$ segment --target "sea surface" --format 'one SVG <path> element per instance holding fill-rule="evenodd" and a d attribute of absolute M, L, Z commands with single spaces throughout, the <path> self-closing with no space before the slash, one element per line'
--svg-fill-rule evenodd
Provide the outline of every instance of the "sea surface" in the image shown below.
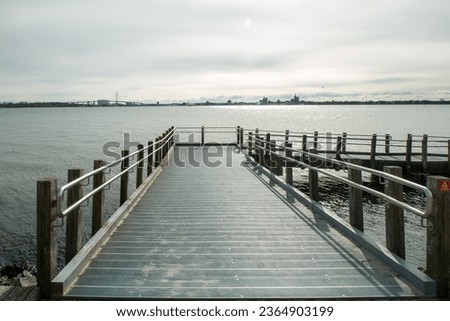
<path fill-rule="evenodd" d="M 420 135 L 425 134 L 450 137 L 450 105 L 424 105 L 358 105 L 346 106 L 330 105 L 298 106 L 256 106 L 135 107 L 49 108 L 0 109 L 0 263 L 20 263 L 24 261 L 36 262 L 36 227 L 35 219 L 36 207 L 36 181 L 46 177 L 57 177 L 59 185 L 65 183 L 68 168 L 81 168 L 90 171 L 94 159 L 105 159 L 103 148 L 109 142 L 125 143 L 126 139 L 144 144 L 158 136 L 170 126 L 239 126 L 252 129 L 256 128 L 278 130 L 331 132 L 338 134 L 343 132 L 365 134 L 390 134 L 396 139 L 405 139 L 408 133 Z M 420 221 L 413 217 L 407 216 L 407 257 L 419 266 L 424 263 L 425 229 L 419 227 Z M 384 206 L 370 197 L 365 202 L 365 215 L 368 233 L 382 241 Z M 345 215 L 346 207 L 346 193 L 342 185 L 327 182 L 322 192 L 331 194 L 324 203 Z M 300 185 L 305 172 L 295 172 L 295 178 Z M 421 202 L 412 195 L 407 195 L 414 202 Z M 336 192 L 338 196 L 330 196 Z"/>

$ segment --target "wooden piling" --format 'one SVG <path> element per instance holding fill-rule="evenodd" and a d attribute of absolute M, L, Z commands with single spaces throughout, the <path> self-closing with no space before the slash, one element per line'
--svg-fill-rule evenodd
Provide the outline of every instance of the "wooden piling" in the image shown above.
<path fill-rule="evenodd" d="M 289 132 L 290 134 L 289 130 L 285 130 L 285 140 L 284 145 L 286 146 L 288 144 L 289 140 Z"/>
<path fill-rule="evenodd" d="M 151 175 L 153 168 L 153 158 L 154 160 L 153 149 L 154 151 L 153 141 L 148 141 L 147 158 L 147 177 Z"/>
<path fill-rule="evenodd" d="M 390 147 L 391 135 L 389 134 L 385 134 L 385 153 L 388 154 L 390 153 Z"/>
<path fill-rule="evenodd" d="M 426 134 L 424 134 L 422 140 L 421 153 L 422 169 L 424 173 L 426 173 L 428 169 L 428 163 L 427 159 L 428 153 L 428 135 Z"/>
<path fill-rule="evenodd" d="M 337 160 L 341 160 L 341 156 L 339 155 L 341 155 L 342 147 L 343 146 L 342 143 L 342 137 L 340 136 L 337 137 L 336 152 L 335 157 Z"/>
<path fill-rule="evenodd" d="M 155 139 L 155 144 L 154 148 L 155 158 L 154 164 L 155 168 L 159 166 L 161 162 L 161 153 L 159 148 L 161 145 L 160 143 L 161 137 L 159 137 Z"/>
<path fill-rule="evenodd" d="M 139 144 L 138 147 L 139 152 L 138 153 L 138 157 L 137 161 L 139 164 L 137 165 L 136 180 L 136 189 L 142 184 L 143 180 L 143 173 L 144 161 L 143 163 L 144 155 L 144 146 L 141 144 Z"/>
<path fill-rule="evenodd" d="M 242 149 L 244 145 L 243 146 L 244 138 L 244 128 L 241 127 L 240 130 L 240 138 L 239 145 Z"/>
<path fill-rule="evenodd" d="M 252 158 L 253 156 L 253 133 L 251 132 L 249 132 L 248 137 L 248 153 Z"/>
<path fill-rule="evenodd" d="M 411 170 L 411 166 L 412 148 L 412 134 L 408 134 L 407 136 L 406 145 L 406 150 L 405 167 L 407 172 L 410 172 Z"/>
<path fill-rule="evenodd" d="M 309 174 L 309 195 L 311 199 L 316 201 L 320 201 L 319 182 L 318 172 L 316 170 L 309 168 L 308 172 Z M 310 164 L 314 164 L 318 161 L 317 160 L 312 154 L 317 154 L 317 150 L 313 148 L 309 150 L 309 154 L 308 158 Z"/>
<path fill-rule="evenodd" d="M 239 145 L 240 141 L 240 126 L 237 126 L 236 131 L 236 144 Z"/>
<path fill-rule="evenodd" d="M 318 131 L 314 131 L 313 145 L 313 149 L 316 150 L 318 150 Z"/>
<path fill-rule="evenodd" d="M 346 151 L 347 137 L 347 133 L 345 132 L 343 132 L 342 137 L 342 152 L 345 153 Z"/>
<path fill-rule="evenodd" d="M 363 232 L 364 231 L 363 198 L 363 193 L 361 189 L 355 187 L 349 186 L 349 223 L 354 227 Z M 349 168 L 348 175 L 349 180 L 353 182 L 358 184 L 362 184 L 362 174 L 360 170 Z M 363 162 L 359 159 L 351 159 L 349 163 L 356 165 L 361 166 Z"/>
<path fill-rule="evenodd" d="M 431 191 L 433 195 L 433 206 L 432 215 L 428 221 L 432 225 L 427 231 L 427 254 L 426 273 L 437 282 L 437 296 L 441 298 L 447 298 L 449 295 L 449 285 L 450 259 L 450 178 L 441 176 L 427 176 L 427 186 Z"/>
<path fill-rule="evenodd" d="M 263 147 L 264 145 L 264 150 L 263 165 L 268 169 L 270 169 L 271 165 L 270 161 L 271 161 L 270 155 L 271 156 L 270 152 L 271 140 L 271 135 L 270 133 L 266 133 L 266 137 Z"/>
<path fill-rule="evenodd" d="M 371 168 L 375 168 L 376 153 L 377 143 L 377 135 L 375 134 L 373 134 L 371 140 L 371 144 L 370 161 L 370 166 Z"/>
<path fill-rule="evenodd" d="M 128 188 L 129 176 L 129 172 L 127 171 L 121 176 L 120 185 L 120 205 L 122 205 L 128 198 Z M 129 150 L 122 150 L 122 157 L 123 159 L 121 163 L 121 171 L 123 171 L 129 167 L 129 163 L 130 161 L 128 157 L 129 153 Z"/>
<path fill-rule="evenodd" d="M 403 209 L 393 204 L 387 203 L 385 207 L 385 218 L 386 240 L 386 248 L 403 259 L 405 259 L 405 239 L 404 216 Z M 394 181 L 386 180 L 385 183 L 385 194 L 398 200 L 403 202 L 403 185 Z M 394 176 L 402 177 L 402 168 L 395 166 L 384 166 L 383 171 Z"/>
<path fill-rule="evenodd" d="M 285 160 L 285 166 L 286 170 L 285 171 L 286 183 L 290 185 L 294 184 L 293 183 L 293 168 L 289 164 L 293 162 L 291 161 L 292 155 L 292 150 L 289 148 L 292 148 L 292 143 L 285 142 L 286 149 L 285 152 L 286 159 Z"/>
<path fill-rule="evenodd" d="M 65 261 L 67 265 L 73 257 L 78 253 L 82 246 L 83 226 L 83 219 L 82 210 L 79 206 L 67 215 L 66 224 L 66 242 Z M 69 207 L 81 199 L 83 195 L 83 189 L 80 183 L 70 188 L 67 192 L 67 207 Z M 72 169 L 68 171 L 68 182 L 75 180 L 84 175 L 84 169 Z"/>
<path fill-rule="evenodd" d="M 37 278 L 38 286 L 41 291 L 41 299 L 50 299 L 51 293 L 51 282 L 57 273 L 57 234 L 54 225 L 56 218 L 56 204 L 57 180 L 53 178 L 50 178 L 37 181 L 37 219 L 36 223 L 37 231 Z"/>
<path fill-rule="evenodd" d="M 103 189 L 92 196 L 92 236 L 103 226 L 104 222 L 104 197 L 105 193 Z M 95 174 L 93 178 L 93 189 L 95 189 L 102 185 L 105 181 L 105 175 L 103 171 Z M 102 167 L 106 164 L 104 160 L 94 160 L 94 170 Z"/>
<path fill-rule="evenodd" d="M 205 142 L 205 127 L 203 126 L 201 126 L 201 146 L 204 146 Z"/>

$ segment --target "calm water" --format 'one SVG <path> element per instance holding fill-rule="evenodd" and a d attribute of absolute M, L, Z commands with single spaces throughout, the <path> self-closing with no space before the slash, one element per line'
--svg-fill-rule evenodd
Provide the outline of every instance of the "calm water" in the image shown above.
<path fill-rule="evenodd" d="M 52 176 L 57 177 L 59 184 L 66 182 L 67 169 L 80 167 L 89 170 L 94 159 L 104 159 L 101 146 L 110 141 L 123 142 L 124 133 L 129 133 L 132 140 L 144 143 L 149 139 L 153 139 L 170 126 L 234 126 L 239 125 L 245 128 L 255 128 L 300 131 L 330 131 L 334 133 L 342 132 L 371 134 L 376 133 L 382 134 L 389 133 L 395 138 L 404 139 L 408 133 L 450 136 L 450 106 L 221 106 L 217 106 L 184 108 L 176 107 L 96 108 L 0 109 L 0 263 L 21 262 L 25 260 L 35 262 L 35 192 L 36 181 L 44 177 Z M 367 218 L 372 228 L 376 230 L 383 220 L 378 218 L 383 210 L 375 201 L 368 199 L 366 203 L 372 214 Z M 424 237 L 414 234 L 410 241 L 410 248 L 417 248 L 417 242 Z M 337 198 L 328 203 L 332 206 L 341 207 L 342 198 Z M 409 223 L 415 230 L 417 223 L 412 218 Z M 296 177 L 299 181 L 304 173 L 296 173 Z M 418 234 L 425 233 L 419 228 Z"/>

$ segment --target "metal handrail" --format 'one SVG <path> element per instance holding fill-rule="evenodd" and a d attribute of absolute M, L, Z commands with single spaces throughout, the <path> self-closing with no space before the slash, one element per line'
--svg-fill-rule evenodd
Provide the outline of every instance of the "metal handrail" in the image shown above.
<path fill-rule="evenodd" d="M 163 137 L 163 140 L 159 141 L 158 144 L 164 140 L 164 144 L 155 149 L 141 160 L 128 167 L 104 183 L 81 198 L 73 204 L 65 209 L 63 209 L 64 193 L 69 189 L 79 184 L 83 181 L 97 174 L 113 167 L 127 159 L 131 159 L 140 152 L 147 150 L 157 144 L 156 142 L 146 146 L 109 164 L 105 165 L 86 174 L 62 186 L 58 189 L 56 202 L 57 208 L 57 217 L 63 218 L 74 210 L 91 197 L 131 170 L 135 167 L 166 146 L 174 135 L 176 128 L 174 128 Z"/>
<path fill-rule="evenodd" d="M 373 169 L 357 165 L 332 158 L 325 157 L 320 155 L 293 148 L 289 148 L 284 145 L 274 145 L 281 149 L 290 151 L 300 153 L 309 157 L 321 160 L 347 168 L 358 170 L 362 172 L 367 172 L 415 189 L 422 192 L 425 196 L 426 202 L 425 211 L 419 210 L 407 204 L 389 196 L 381 192 L 379 192 L 370 188 L 324 170 L 305 163 L 293 158 L 287 157 L 285 155 L 281 155 L 267 147 L 266 143 L 263 149 L 284 159 L 295 162 L 300 165 L 336 179 L 349 185 L 381 198 L 418 216 L 424 219 L 426 219 L 430 217 L 432 213 L 433 197 L 432 192 L 426 187 L 407 180 L 397 176 Z M 267 143 L 264 139 L 253 137 L 251 138 L 258 142 Z"/>

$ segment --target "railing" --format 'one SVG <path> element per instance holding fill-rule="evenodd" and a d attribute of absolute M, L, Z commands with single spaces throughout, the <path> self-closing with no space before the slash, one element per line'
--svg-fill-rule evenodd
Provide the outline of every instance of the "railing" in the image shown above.
<path fill-rule="evenodd" d="M 401 167 L 395 166 L 386 166 L 384 172 L 372 168 L 361 166 L 359 159 L 348 162 L 341 160 L 338 154 L 332 151 L 321 156 L 317 152 L 321 136 L 315 133 L 309 146 L 304 133 L 297 135 L 289 131 L 272 133 L 258 130 L 254 132 L 248 131 L 248 138 L 246 143 L 249 155 L 253 157 L 255 161 L 269 170 L 275 175 L 279 176 L 284 174 L 286 183 L 292 186 L 293 182 L 293 168 L 307 168 L 309 179 L 309 196 L 314 201 L 320 201 L 318 173 L 349 186 L 349 224 L 362 232 L 364 231 L 364 221 L 362 197 L 363 192 L 376 196 L 387 202 L 390 206 L 386 205 L 386 248 L 400 257 L 405 258 L 405 241 L 404 210 L 420 217 L 423 227 L 427 228 L 427 239 L 428 243 L 426 257 L 427 273 L 438 282 L 438 296 L 446 296 L 448 279 L 448 272 L 447 259 L 443 258 L 450 253 L 446 234 L 450 225 L 448 206 L 450 199 L 447 187 L 441 187 L 450 185 L 450 179 L 443 177 L 429 176 L 427 187 L 412 182 L 401 177 L 402 173 Z M 419 191 L 425 197 L 425 209 L 417 208 L 403 201 L 403 186 Z M 384 193 L 362 184 L 362 175 L 363 171 L 384 180 L 385 188 Z M 348 178 L 337 175 L 326 167 L 348 170 Z M 296 140 L 301 134 L 302 140 Z"/>
<path fill-rule="evenodd" d="M 94 170 L 86 174 L 83 169 L 75 169 L 69 170 L 69 182 L 58 188 L 56 179 L 50 179 L 39 181 L 37 187 L 37 248 L 38 252 L 37 259 L 38 282 L 41 288 L 41 297 L 50 299 L 51 289 L 51 280 L 56 276 L 58 263 L 57 252 L 57 233 L 56 228 L 63 226 L 66 219 L 66 237 L 65 260 L 67 265 L 82 248 L 83 224 L 81 208 L 88 201 L 92 202 L 92 237 L 105 223 L 105 213 L 104 209 L 105 193 L 114 182 L 120 180 L 120 195 L 119 206 L 123 205 L 129 198 L 129 174 L 136 169 L 136 178 L 135 189 L 137 190 L 144 182 L 143 171 L 147 166 L 147 178 L 151 178 L 151 174 L 164 164 L 164 160 L 174 144 L 175 128 L 171 127 L 153 141 L 149 141 L 147 147 L 139 144 L 136 151 L 131 153 L 128 149 L 122 150 L 120 158 L 108 164 L 102 160 L 94 161 Z M 92 180 L 92 190 L 83 196 L 83 188 L 89 185 Z M 119 174 L 113 173 L 113 168 L 120 166 Z M 107 174 L 112 174 L 112 178 L 105 179 Z M 67 205 L 64 204 L 67 197 Z M 57 224 L 59 218 L 61 223 Z"/>

